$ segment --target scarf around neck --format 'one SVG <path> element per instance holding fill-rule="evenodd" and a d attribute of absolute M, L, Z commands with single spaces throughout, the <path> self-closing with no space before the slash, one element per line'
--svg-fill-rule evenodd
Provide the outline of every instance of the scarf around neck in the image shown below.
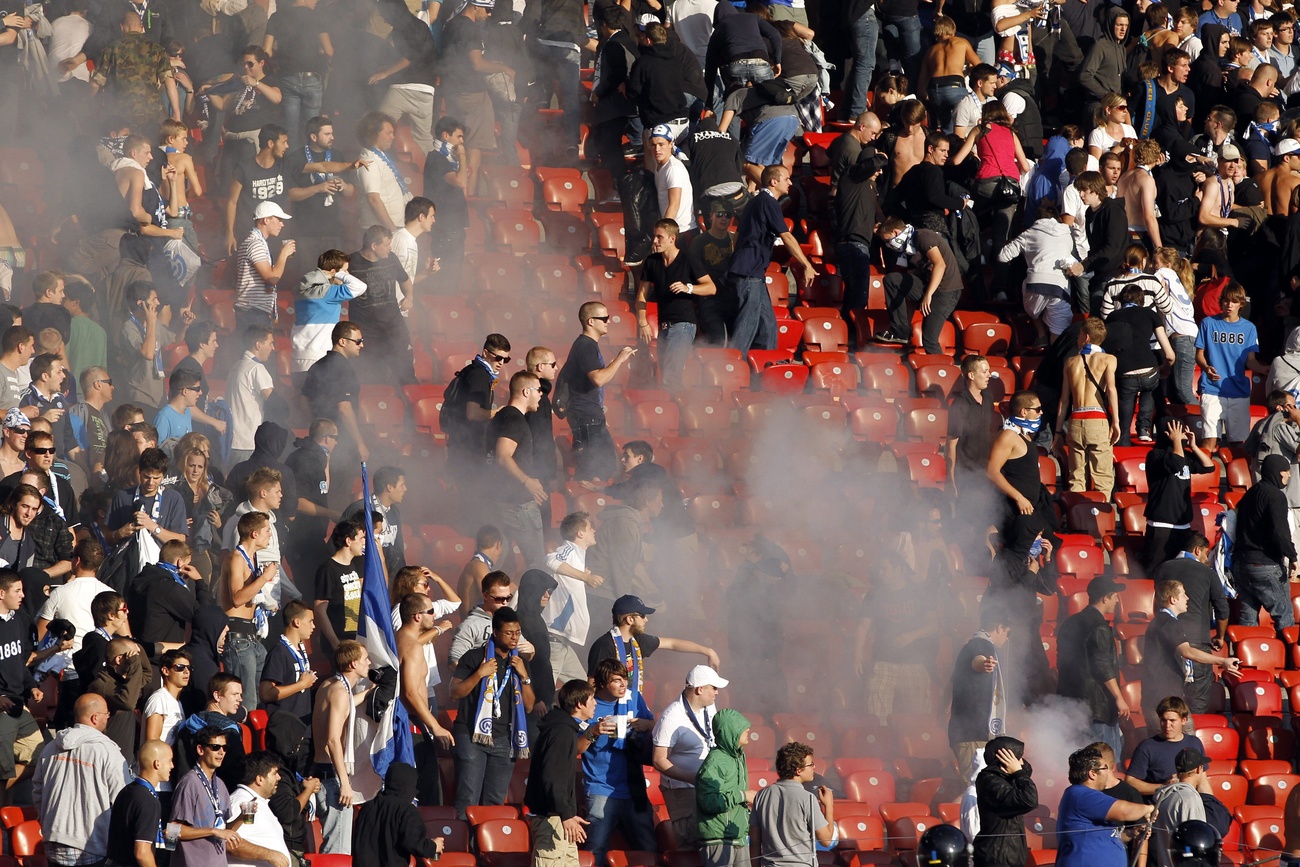
<path fill-rule="evenodd" d="M 481 682 L 480 696 L 474 722 L 473 742 L 486 747 L 494 746 L 493 732 L 494 720 L 500 717 L 503 712 L 501 701 L 507 681 L 514 686 L 514 699 L 510 722 L 510 750 L 512 759 L 529 758 L 530 752 L 527 721 L 522 698 L 522 683 L 518 673 L 508 662 L 518 655 L 518 650 L 511 650 L 506 662 L 506 672 L 504 676 L 498 674 L 484 678 Z M 494 638 L 489 636 L 485 648 L 484 660 L 497 658 Z M 498 668 L 502 664 L 498 658 Z"/>

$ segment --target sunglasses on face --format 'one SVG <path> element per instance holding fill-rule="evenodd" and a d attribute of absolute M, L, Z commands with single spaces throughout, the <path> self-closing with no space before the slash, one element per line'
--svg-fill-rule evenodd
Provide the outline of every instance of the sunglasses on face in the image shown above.
<path fill-rule="evenodd" d="M 52 455 L 56 454 L 56 448 L 52 447 L 30 447 L 26 450 L 29 454 L 36 455 Z"/>
<path fill-rule="evenodd" d="M 352 342 L 358 346 L 364 345 L 364 338 L 355 338 L 345 337 L 341 340 L 346 340 Z"/>
<path fill-rule="evenodd" d="M 190 665 L 181 663 L 171 666 L 170 670 L 174 672 L 182 672 L 189 671 L 191 667 Z"/>
<path fill-rule="evenodd" d="M 498 363 L 505 364 L 510 362 L 512 356 L 506 355 L 500 355 L 493 352 L 488 352 L 488 358 Z"/>
<path fill-rule="evenodd" d="M 509 595 L 501 597 L 502 596 L 492 596 L 486 597 L 495 602 L 503 604 L 509 603 L 512 597 Z"/>
<path fill-rule="evenodd" d="M 224 751 L 228 748 L 226 744 L 202 744 L 207 749 L 213 751 Z"/>
<path fill-rule="evenodd" d="M 607 315 L 603 316 L 596 316 L 588 317 L 592 320 L 602 321 L 607 323 L 611 320 L 611 316 Z"/>

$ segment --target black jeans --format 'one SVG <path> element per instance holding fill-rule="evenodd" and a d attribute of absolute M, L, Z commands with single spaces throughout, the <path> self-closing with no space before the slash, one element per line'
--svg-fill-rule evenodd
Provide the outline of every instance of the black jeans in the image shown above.
<path fill-rule="evenodd" d="M 613 440 L 604 419 L 593 419 L 569 418 L 572 436 L 575 462 L 575 480 L 609 479 L 618 473 L 617 455 Z"/>
<path fill-rule="evenodd" d="M 1126 373 L 1117 377 L 1117 386 L 1119 409 L 1120 439 L 1118 445 L 1127 446 L 1132 444 L 1130 431 L 1135 413 L 1135 404 L 1137 416 L 1137 431 L 1139 435 L 1151 435 L 1154 411 L 1154 396 L 1160 380 L 1158 371 L 1153 370 L 1148 372 L 1132 374 Z"/>
<path fill-rule="evenodd" d="M 886 275 L 883 282 L 890 316 L 890 329 L 897 335 L 905 338 L 911 335 L 911 308 L 908 302 L 915 302 L 918 306 L 925 293 L 929 281 L 911 273 L 895 272 Z M 922 344 L 927 354 L 941 354 L 942 350 L 939 341 L 944 324 L 956 308 L 960 299 L 961 291 L 936 291 L 932 297 L 930 314 L 924 317 L 922 323 Z"/>

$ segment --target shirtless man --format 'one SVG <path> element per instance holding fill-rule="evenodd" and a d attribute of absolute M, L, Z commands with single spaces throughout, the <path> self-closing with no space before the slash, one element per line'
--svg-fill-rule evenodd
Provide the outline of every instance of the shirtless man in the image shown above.
<path fill-rule="evenodd" d="M 318 689 L 312 717 L 314 752 L 313 776 L 322 780 L 323 787 L 315 796 L 318 817 L 322 825 L 322 853 L 351 854 L 353 803 L 357 796 L 351 783 L 356 764 L 348 761 L 349 745 L 344 742 L 352 728 L 349 722 L 375 685 L 368 682 L 371 661 L 364 645 L 354 640 L 342 640 L 334 650 L 335 676 Z M 364 751 L 358 751 L 357 759 L 368 761 Z M 364 688 L 357 692 L 357 685 L 365 683 Z"/>
<path fill-rule="evenodd" d="M 1114 484 L 1113 447 L 1120 437 L 1117 389 L 1115 381 L 1117 358 L 1101 349 L 1107 333 L 1106 325 L 1101 319 L 1089 316 L 1078 333 L 1079 354 L 1068 358 L 1065 364 L 1063 387 L 1058 409 L 1058 419 L 1070 419 L 1056 435 L 1056 447 L 1068 443 L 1069 488 L 1073 493 L 1087 490 L 1087 476 L 1091 476 L 1094 488 L 1109 497 Z"/>
<path fill-rule="evenodd" d="M 1264 204 L 1270 215 L 1287 217 L 1294 211 L 1293 194 L 1300 181 L 1300 141 L 1288 138 L 1280 141 L 1274 151 L 1278 159 L 1278 164 L 1259 175 L 1257 181 L 1264 195 Z"/>
<path fill-rule="evenodd" d="M 1151 252 L 1163 245 L 1157 218 L 1156 195 L 1156 185 L 1151 170 L 1163 160 L 1161 146 L 1155 141 L 1147 139 L 1136 142 L 1133 149 L 1136 165 L 1120 177 L 1117 183 L 1117 197 L 1124 200 L 1129 232 L 1138 236 Z"/>
<path fill-rule="evenodd" d="M 1227 145 L 1224 150 L 1229 159 L 1220 158 L 1218 175 L 1208 175 L 1201 187 L 1201 201 L 1198 213 L 1198 222 L 1204 227 L 1225 229 L 1239 227 L 1239 221 L 1230 215 L 1235 199 L 1236 165 L 1238 162 L 1243 168 L 1244 177 L 1244 160 L 1240 160 L 1240 154 L 1235 145 Z M 1268 202 L 1267 193 L 1265 189 L 1265 201 Z"/>
<path fill-rule="evenodd" d="M 926 94 L 940 116 L 938 120 L 941 128 L 948 129 L 952 111 L 966 94 L 964 78 L 966 69 L 979 64 L 980 59 L 966 39 L 956 35 L 956 25 L 954 20 L 943 14 L 935 17 L 933 32 L 935 44 L 925 53 L 917 86 L 917 94 Z"/>
<path fill-rule="evenodd" d="M 474 608 L 483 602 L 481 587 L 481 582 L 486 575 L 497 568 L 496 564 L 502 559 L 504 548 L 504 538 L 499 528 L 489 524 L 480 527 L 476 535 L 474 553 L 462 570 L 457 582 L 457 591 L 461 601 L 460 611 L 462 618 L 467 617 Z"/>
<path fill-rule="evenodd" d="M 267 512 L 250 511 L 240 517 L 236 526 L 238 544 L 228 558 L 225 569 L 227 584 L 223 599 L 230 622 L 231 634 L 227 641 L 224 656 L 227 671 L 237 674 L 243 683 L 248 710 L 255 709 L 266 652 L 258 633 L 255 599 L 277 575 L 278 563 L 260 563 L 257 556 L 270 545 L 273 529 Z"/>
<path fill-rule="evenodd" d="M 1179 38 L 1175 32 L 1166 26 L 1168 20 L 1166 6 L 1162 3 L 1152 3 L 1142 14 L 1145 20 L 1145 29 L 1140 38 L 1151 52 L 1151 60 L 1163 69 L 1163 58 L 1165 50 L 1178 46 Z"/>
<path fill-rule="evenodd" d="M 441 790 L 435 741 L 443 750 L 450 750 L 455 744 L 453 734 L 438 722 L 431 706 L 429 692 L 429 661 L 425 651 L 444 630 L 443 625 L 436 623 L 436 610 L 429 595 L 413 592 L 399 601 L 401 625 L 395 634 L 401 681 L 401 698 L 413 723 L 420 728 L 421 737 L 416 744 L 416 764 L 420 771 L 417 795 L 422 803 L 434 803 Z M 450 621 L 444 624 L 450 629 Z"/>
<path fill-rule="evenodd" d="M 909 100 L 898 111 L 900 127 L 894 142 L 892 161 L 892 185 L 896 185 L 908 171 L 925 157 L 927 132 L 926 125 L 927 114 L 923 103 L 918 100 Z"/>
<path fill-rule="evenodd" d="M 154 223 L 155 215 L 144 207 L 144 193 L 154 188 L 144 170 L 153 157 L 153 150 L 145 136 L 129 135 L 123 146 L 124 156 L 113 163 L 112 167 L 119 192 L 127 203 L 133 217 L 140 227 L 140 235 L 179 240 L 183 235 L 182 228 L 165 228 Z M 172 216 L 178 215 L 175 190 L 167 203 L 167 213 Z M 176 170 L 169 166 L 162 169 L 163 180 L 173 188 L 179 185 L 169 183 Z"/>
<path fill-rule="evenodd" d="M 166 199 L 172 196 L 171 188 L 175 186 L 179 188 L 176 193 L 176 204 L 179 209 L 189 209 L 188 197 L 192 195 L 197 198 L 202 197 L 204 192 L 199 180 L 193 159 L 186 151 L 188 144 L 188 131 L 184 124 L 175 120 L 168 119 L 162 122 L 159 135 L 160 148 L 166 155 L 167 164 L 174 170 L 174 174 L 165 174 L 160 192 Z"/>

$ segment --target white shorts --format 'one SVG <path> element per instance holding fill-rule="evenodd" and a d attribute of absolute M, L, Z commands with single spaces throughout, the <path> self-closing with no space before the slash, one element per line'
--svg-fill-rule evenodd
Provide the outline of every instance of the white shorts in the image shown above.
<path fill-rule="evenodd" d="M 1230 442 L 1244 442 L 1250 431 L 1250 407 L 1249 398 L 1225 398 L 1215 395 L 1206 394 L 1201 396 L 1201 407 L 1204 429 L 1202 437 L 1218 439 L 1221 430 L 1226 431 L 1226 440 Z"/>
<path fill-rule="evenodd" d="M 1069 301 L 1060 297 L 1045 295 L 1026 289 L 1022 294 L 1024 311 L 1033 319 L 1040 319 L 1051 335 L 1056 336 L 1063 332 L 1071 324 L 1073 312 Z"/>

